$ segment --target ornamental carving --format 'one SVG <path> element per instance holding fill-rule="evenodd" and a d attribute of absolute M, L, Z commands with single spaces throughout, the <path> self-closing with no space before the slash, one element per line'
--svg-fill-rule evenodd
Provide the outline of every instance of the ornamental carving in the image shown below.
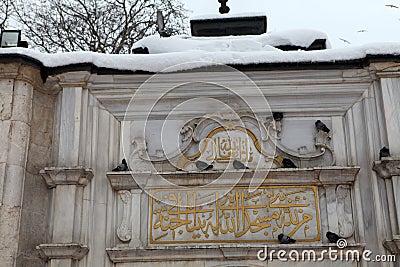
<path fill-rule="evenodd" d="M 149 155 L 144 137 L 137 137 L 133 140 L 134 148 L 130 158 L 130 166 L 137 166 L 137 170 L 152 170 L 146 163 L 171 163 L 177 170 L 186 171 L 197 171 L 196 162 L 200 161 L 213 166 L 213 170 L 234 169 L 233 161 L 240 161 L 248 169 L 283 168 L 282 159 L 288 159 L 293 162 L 295 166 L 300 168 L 309 167 L 315 167 L 335 165 L 335 155 L 331 145 L 331 134 L 318 130 L 314 137 L 314 149 L 310 152 L 305 145 L 300 147 L 296 151 L 288 148 L 281 142 L 281 138 L 284 120 L 277 121 L 272 118 L 261 120 L 249 115 L 238 117 L 231 114 L 224 114 L 216 113 L 204 117 L 192 120 L 183 126 L 179 133 L 179 148 L 169 154 L 157 150 L 155 155 Z"/>
<path fill-rule="evenodd" d="M 118 193 L 122 203 L 122 219 L 120 224 L 117 229 L 117 235 L 119 239 L 123 242 L 129 242 L 132 238 L 131 227 L 130 229 L 129 222 L 129 216 L 131 197 L 131 193 L 126 190 L 122 190 L 118 192 Z"/>

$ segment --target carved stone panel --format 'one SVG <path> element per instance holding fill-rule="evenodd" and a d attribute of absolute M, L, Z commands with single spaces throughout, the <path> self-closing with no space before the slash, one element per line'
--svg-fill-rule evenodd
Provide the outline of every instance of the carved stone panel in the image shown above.
<path fill-rule="evenodd" d="M 317 194 L 317 187 L 311 186 L 294 187 L 290 186 L 261 186 L 253 192 L 249 193 L 248 188 L 237 187 L 229 191 L 225 189 L 205 190 L 198 189 L 194 190 L 185 189 L 177 191 L 167 190 L 152 190 L 152 197 L 150 203 L 150 224 L 149 228 L 150 244 L 173 244 L 214 243 L 275 242 L 280 233 L 288 234 L 300 242 L 308 242 L 319 241 L 321 237 L 319 213 Z"/>
<path fill-rule="evenodd" d="M 131 193 L 126 190 L 122 190 L 118 192 L 118 193 L 122 203 L 122 216 L 121 221 L 117 229 L 117 235 L 119 239 L 123 242 L 128 242 L 132 239 L 132 235 L 130 227 L 131 223 L 130 222 L 130 215 L 131 197 Z"/>

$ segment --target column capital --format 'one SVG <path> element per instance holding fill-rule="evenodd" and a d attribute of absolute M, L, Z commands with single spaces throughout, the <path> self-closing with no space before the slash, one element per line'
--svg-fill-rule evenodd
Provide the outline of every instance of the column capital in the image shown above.
<path fill-rule="evenodd" d="M 89 248 L 85 245 L 74 243 L 69 243 L 65 244 L 59 243 L 61 244 L 42 244 L 37 246 L 36 249 L 40 251 L 41 257 L 47 261 L 54 259 L 67 259 L 80 260 L 88 254 Z"/>
<path fill-rule="evenodd" d="M 371 63 L 370 68 L 376 75 L 377 77 L 382 78 L 400 78 L 400 63 L 396 62 L 380 62 L 378 63 Z"/>
<path fill-rule="evenodd" d="M 92 169 L 81 167 L 48 167 L 40 171 L 40 175 L 44 178 L 49 188 L 53 188 L 59 185 L 73 185 L 86 187 L 85 186 L 89 183 L 93 177 L 93 173 Z"/>
<path fill-rule="evenodd" d="M 386 249 L 387 249 L 393 254 L 400 254 L 400 235 L 395 235 L 394 237 L 393 235 L 393 240 L 388 240 L 384 241 L 383 245 L 384 245 Z"/>
<path fill-rule="evenodd" d="M 379 161 L 374 161 L 373 164 L 373 169 L 380 177 L 384 179 L 389 179 L 393 177 L 391 176 L 400 176 L 400 157 L 386 157 L 384 158 L 383 158 Z"/>
<path fill-rule="evenodd" d="M 59 84 L 62 88 L 73 87 L 86 87 L 88 79 L 89 79 L 90 75 L 90 73 L 86 71 L 78 71 L 74 72 L 68 72 L 61 74 L 57 76 L 59 80 Z"/>

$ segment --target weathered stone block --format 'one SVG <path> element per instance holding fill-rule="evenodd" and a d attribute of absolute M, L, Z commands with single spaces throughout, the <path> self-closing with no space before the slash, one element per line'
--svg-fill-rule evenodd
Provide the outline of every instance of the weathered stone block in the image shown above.
<path fill-rule="evenodd" d="M 13 85 L 13 80 L 9 79 L 5 79 L 7 80 L 0 80 L 0 120 L 7 120 L 11 118 L 12 106 L 13 98 L 13 89 L 14 83 Z"/>
<path fill-rule="evenodd" d="M 6 165 L 6 175 L 4 183 L 3 194 L 3 204 L 11 206 L 21 207 L 22 203 L 23 185 L 24 182 L 25 168 L 17 165 Z"/>
<path fill-rule="evenodd" d="M 8 159 L 8 163 L 25 167 L 29 137 L 30 133 L 30 129 L 29 125 L 23 122 L 18 121 L 14 121 L 11 123 L 10 140 Z"/>
<path fill-rule="evenodd" d="M 27 124 L 30 124 L 32 115 L 32 99 L 26 96 L 14 95 L 13 99 L 13 103 L 12 120 L 19 121 L 23 122 Z"/>
<path fill-rule="evenodd" d="M 0 140 L 1 138 L 0 147 L 0 163 L 8 161 L 7 160 L 7 159 L 9 148 L 9 138 L 11 123 L 11 121 L 1 121 L 0 119 Z"/>

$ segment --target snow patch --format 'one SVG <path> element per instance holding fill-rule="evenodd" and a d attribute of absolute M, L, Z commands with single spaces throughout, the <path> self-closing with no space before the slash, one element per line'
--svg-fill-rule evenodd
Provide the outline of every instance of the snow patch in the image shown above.
<path fill-rule="evenodd" d="M 227 14 L 210 14 L 195 16 L 190 18 L 190 20 L 212 20 L 216 19 L 235 18 L 240 18 L 253 17 L 266 16 L 266 14 L 261 12 L 249 12 L 247 13 L 241 13 L 233 14 L 235 13 Z"/>
<path fill-rule="evenodd" d="M 270 33 L 254 36 L 236 36 L 214 37 L 199 37 L 173 36 L 169 38 L 161 38 L 157 35 L 147 37 L 137 42 L 133 48 L 146 47 L 149 49 L 150 54 L 169 53 L 173 52 L 198 51 L 198 50 L 211 52 L 224 51 L 235 51 L 239 52 L 254 51 L 275 51 L 275 46 L 287 46 L 285 45 L 298 46 L 308 48 L 316 39 L 329 39 L 325 33 L 319 31 L 306 29 L 298 29 L 294 30 Z"/>
<path fill-rule="evenodd" d="M 185 47 L 192 50 L 145 55 L 114 55 L 89 52 L 77 52 L 53 54 L 42 53 L 34 50 L 21 48 L 6 48 L 0 49 L 0 56 L 8 54 L 17 54 L 27 56 L 37 60 L 47 67 L 60 67 L 75 64 L 88 63 L 93 64 L 100 68 L 106 68 L 120 70 L 159 72 L 171 72 L 191 69 L 219 64 L 236 65 L 244 65 L 270 63 L 317 63 L 343 61 L 360 59 L 364 58 L 368 55 L 385 55 L 400 56 L 400 43 L 377 43 L 360 46 L 336 49 L 332 49 L 313 51 L 289 51 L 287 52 L 274 49 L 268 49 L 268 45 L 266 45 L 267 50 L 250 51 L 255 47 L 260 45 L 256 44 L 247 43 L 246 39 L 239 39 L 230 43 L 230 48 L 223 51 L 220 50 L 216 51 L 194 50 L 190 48 L 193 43 Z M 249 46 L 243 51 L 235 51 L 239 48 L 243 50 L 245 45 Z M 196 40 L 186 40 L 193 42 Z M 171 42 L 175 42 L 173 38 Z"/>

